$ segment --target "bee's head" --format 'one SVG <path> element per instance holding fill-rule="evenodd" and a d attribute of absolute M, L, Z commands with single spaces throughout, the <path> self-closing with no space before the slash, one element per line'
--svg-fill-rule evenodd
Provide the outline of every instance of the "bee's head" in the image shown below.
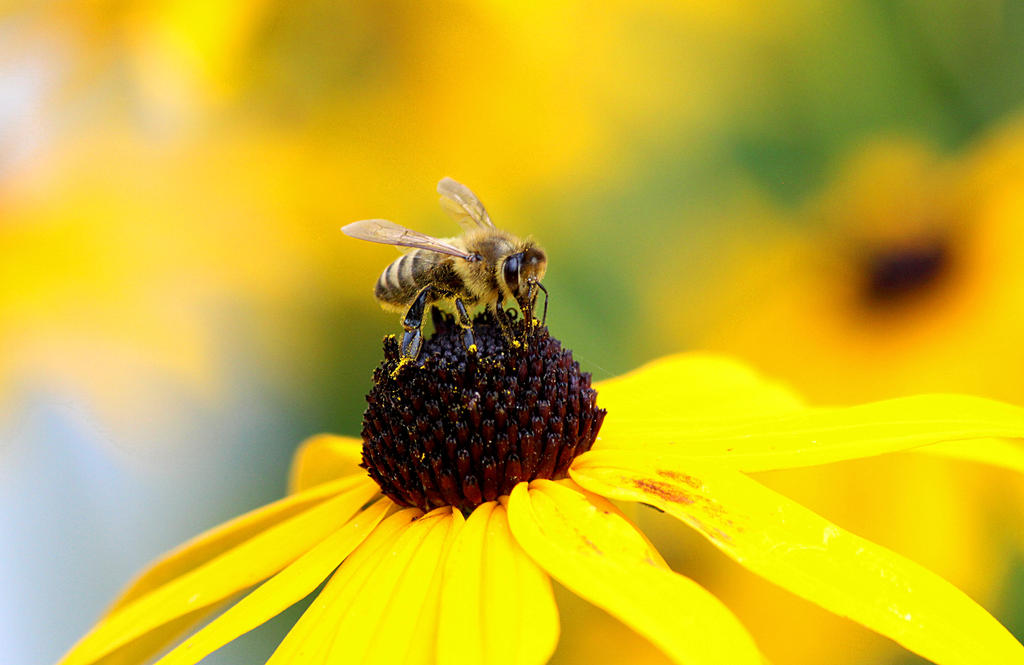
<path fill-rule="evenodd" d="M 545 252 L 539 247 L 528 241 L 523 250 L 517 253 L 510 255 L 503 260 L 501 266 L 501 278 L 509 295 L 516 300 L 522 310 L 526 312 L 532 309 L 532 305 L 538 291 L 538 285 L 546 271 L 547 260 Z"/>

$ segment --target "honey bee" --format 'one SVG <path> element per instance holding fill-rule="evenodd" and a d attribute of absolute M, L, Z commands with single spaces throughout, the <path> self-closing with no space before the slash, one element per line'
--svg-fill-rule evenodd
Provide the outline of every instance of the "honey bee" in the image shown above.
<path fill-rule="evenodd" d="M 457 320 L 463 331 L 463 340 L 467 349 L 476 350 L 468 308 L 483 304 L 493 312 L 508 342 L 515 343 L 509 318 L 503 304 L 506 298 L 516 302 L 528 323 L 527 330 L 534 324 L 533 309 L 539 289 L 545 292 L 545 319 L 547 306 L 546 291 L 540 281 L 546 272 L 547 260 L 545 252 L 529 237 L 524 240 L 495 227 L 482 203 L 466 186 L 446 176 L 437 185 L 441 205 L 464 229 L 463 235 L 451 238 L 437 239 L 382 219 L 363 220 L 346 225 L 340 230 L 353 238 L 402 247 L 403 255 L 387 266 L 376 282 L 375 297 L 385 310 L 403 313 L 402 357 L 415 361 L 422 346 L 422 326 L 426 312 L 435 302 L 451 302 L 454 306 Z"/>

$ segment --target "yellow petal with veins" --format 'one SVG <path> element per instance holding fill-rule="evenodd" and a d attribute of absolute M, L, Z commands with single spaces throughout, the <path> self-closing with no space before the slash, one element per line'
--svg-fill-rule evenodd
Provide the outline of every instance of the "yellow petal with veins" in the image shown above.
<path fill-rule="evenodd" d="M 306 656 L 297 662 L 379 663 L 384 664 L 434 662 L 441 575 L 446 553 L 465 523 L 462 513 L 450 507 L 434 509 L 398 531 L 377 552 L 373 558 L 356 562 L 354 567 L 343 566 L 330 594 L 325 590 L 327 605 L 316 626 Z"/>
<path fill-rule="evenodd" d="M 185 574 L 258 533 L 361 482 L 359 474 L 340 479 L 283 499 L 236 518 L 197 537 L 173 551 L 146 571 L 125 590 L 108 614 L 170 580 Z M 131 665 L 146 661 L 161 651 L 176 637 L 215 610 L 217 606 L 209 606 L 168 623 L 125 645 L 98 661 L 96 665 Z"/>
<path fill-rule="evenodd" d="M 409 539 L 417 539 L 416 530 L 425 534 L 418 546 L 404 558 L 400 555 L 384 561 L 374 574 L 364 595 L 360 597 L 338 628 L 342 635 L 357 637 L 336 643 L 331 657 L 342 656 L 341 662 L 360 662 L 385 665 L 396 663 L 433 663 L 436 650 L 437 623 L 440 604 L 440 590 L 447 553 L 465 522 L 461 512 L 451 507 L 435 509 L 413 524 L 409 531 Z M 381 615 L 375 615 L 374 609 L 382 597 L 387 599 Z M 363 652 L 363 636 L 368 638 Z M 349 657 L 362 652 L 362 657 Z M 396 551 L 403 545 L 398 543 Z"/>
<path fill-rule="evenodd" d="M 578 458 L 571 471 L 572 477 L 587 489 L 613 499 L 645 502 L 678 518 L 693 527 L 741 565 L 796 594 L 842 616 L 846 616 L 898 642 L 905 647 L 941 665 L 975 665 L 979 663 L 1024 663 L 1024 647 L 993 617 L 958 589 L 928 570 L 884 548 L 844 530 L 735 470 L 654 453 L 606 451 Z"/>
<path fill-rule="evenodd" d="M 465 518 L 459 510 L 454 508 L 439 508 L 440 518 L 445 524 L 434 530 L 435 539 L 426 541 L 408 567 L 398 590 L 394 593 L 387 612 L 376 627 L 376 637 L 370 648 L 371 657 L 366 662 L 384 665 L 400 662 L 410 665 L 429 665 L 436 663 L 437 641 L 441 607 L 440 600 L 448 554 L 465 525 Z M 391 625 L 411 625 L 412 629 L 407 638 L 393 639 Z M 416 580 L 409 584 L 408 579 Z"/>
<path fill-rule="evenodd" d="M 673 454 L 710 461 L 748 472 L 810 466 L 910 449 L 942 442 L 990 437 L 1024 437 L 1024 408 L 982 398 L 958 395 L 922 395 L 841 408 L 813 408 L 781 416 L 714 423 L 695 426 L 667 413 L 653 415 L 645 422 L 635 414 L 630 414 L 630 435 L 606 440 L 601 449 L 626 448 L 660 449 Z M 616 420 L 611 412 L 605 422 Z"/>
<path fill-rule="evenodd" d="M 94 665 L 137 665 L 150 662 L 153 656 L 163 651 L 181 635 L 197 624 L 205 617 L 216 612 L 220 604 L 216 604 L 187 614 L 147 633 L 99 659 L 94 661 Z"/>
<path fill-rule="evenodd" d="M 508 500 L 509 525 L 517 541 L 540 566 L 569 589 L 615 616 L 656 645 L 676 662 L 729 665 L 761 665 L 762 659 L 750 636 L 732 613 L 710 593 L 691 580 L 666 569 L 648 544 L 608 501 L 550 481 L 517 484 Z"/>
<path fill-rule="evenodd" d="M 471 514 L 449 553 L 441 594 L 441 613 L 438 631 L 438 665 L 462 665 L 466 663 L 493 665 L 538 665 L 546 662 L 554 651 L 559 635 L 558 613 L 549 578 L 512 538 L 505 506 L 494 502 L 479 505 Z"/>
<path fill-rule="evenodd" d="M 159 661 L 157 665 L 192 665 L 222 646 L 269 620 L 313 591 L 357 546 L 361 544 L 394 504 L 390 500 L 384 499 L 375 503 L 269 580 L 253 591 Z"/>
<path fill-rule="evenodd" d="M 393 546 L 384 549 L 375 565 L 363 571 L 361 577 L 354 578 L 350 589 L 359 593 L 344 593 L 336 602 L 342 610 L 334 623 L 334 639 L 327 658 L 330 662 L 381 664 L 432 662 L 434 658 L 441 579 L 447 551 L 464 524 L 462 513 L 450 507 L 436 509 L 412 522 L 395 540 Z"/>
<path fill-rule="evenodd" d="M 179 546 L 153 564 L 126 588 L 111 607 L 108 614 L 171 580 L 181 576 L 267 529 L 313 506 L 362 483 L 359 476 L 349 476 L 298 494 L 294 494 L 235 518 L 204 533 Z"/>
<path fill-rule="evenodd" d="M 276 573 L 340 527 L 380 490 L 366 477 L 346 491 L 269 528 L 180 577 L 174 579 L 114 611 L 73 647 L 61 662 L 62 665 L 83 665 L 90 664 L 154 630 L 183 616 L 212 605 Z"/>
<path fill-rule="evenodd" d="M 377 526 L 363 544 L 354 551 L 334 574 L 271 656 L 266 665 L 313 665 L 324 662 L 336 636 L 335 627 L 342 614 L 346 612 L 351 599 L 362 590 L 381 558 L 394 547 L 395 542 L 403 535 L 413 521 L 423 514 L 419 509 L 409 508 L 392 514 Z"/>

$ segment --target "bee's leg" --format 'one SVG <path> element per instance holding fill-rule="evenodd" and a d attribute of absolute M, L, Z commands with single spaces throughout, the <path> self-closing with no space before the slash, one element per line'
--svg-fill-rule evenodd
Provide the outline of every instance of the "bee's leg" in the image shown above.
<path fill-rule="evenodd" d="M 456 297 L 454 301 L 460 327 L 463 329 L 463 339 L 464 345 L 467 351 L 475 352 L 476 348 L 474 335 L 472 329 L 472 321 L 464 304 L 461 298 Z"/>
<path fill-rule="evenodd" d="M 503 305 L 503 300 L 498 300 L 494 305 L 495 318 L 498 322 L 507 345 L 511 347 L 514 345 L 514 338 L 511 323 L 507 313 Z"/>
<path fill-rule="evenodd" d="M 414 361 L 418 356 L 422 346 L 422 327 L 424 315 L 427 307 L 435 300 L 436 292 L 432 285 L 428 285 L 420 291 L 409 308 L 403 320 L 404 333 L 401 345 L 401 356 Z"/>

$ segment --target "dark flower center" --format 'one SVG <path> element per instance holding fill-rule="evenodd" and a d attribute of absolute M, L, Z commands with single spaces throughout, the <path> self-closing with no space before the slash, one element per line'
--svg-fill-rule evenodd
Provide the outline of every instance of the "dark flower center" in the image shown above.
<path fill-rule="evenodd" d="M 865 272 L 864 295 L 867 302 L 873 305 L 885 305 L 901 302 L 910 296 L 923 291 L 940 280 L 948 270 L 951 258 L 948 243 L 939 238 L 930 238 L 902 247 L 878 249 L 868 252 L 865 262 Z"/>
<path fill-rule="evenodd" d="M 589 373 L 583 373 L 569 351 L 543 327 L 534 328 L 525 344 L 509 346 L 493 317 L 485 312 L 472 321 L 477 352 L 466 352 L 461 331 L 452 317 L 434 312 L 435 334 L 425 342 L 418 361 L 401 365 L 398 344 L 394 337 L 384 338 L 384 361 L 375 369 L 363 421 L 363 464 L 385 495 L 400 504 L 428 509 L 451 505 L 468 514 L 474 507 L 508 493 L 521 481 L 564 478 L 574 457 L 590 449 L 607 412 L 597 407 Z M 515 339 L 523 340 L 526 321 L 513 321 Z"/>

